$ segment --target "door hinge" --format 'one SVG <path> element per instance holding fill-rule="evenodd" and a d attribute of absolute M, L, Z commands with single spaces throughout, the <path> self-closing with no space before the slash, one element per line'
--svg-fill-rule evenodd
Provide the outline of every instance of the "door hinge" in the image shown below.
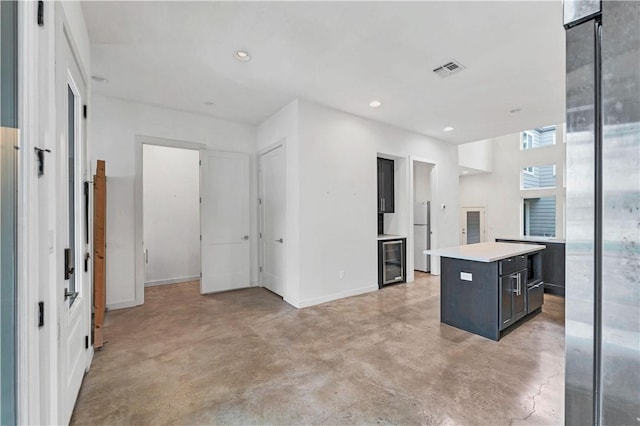
<path fill-rule="evenodd" d="M 200 239 L 202 242 L 202 235 L 200 235 Z"/>
<path fill-rule="evenodd" d="M 85 349 L 88 349 L 89 347 L 89 336 L 85 336 Z"/>
<path fill-rule="evenodd" d="M 260 198 L 257 200 L 259 201 L 259 205 L 263 204 L 262 203 L 262 199 Z"/>
<path fill-rule="evenodd" d="M 262 234 L 260 231 L 259 236 L 260 240 L 262 238 Z"/>
<path fill-rule="evenodd" d="M 44 1 L 40 0 L 39 2 L 38 0 L 37 18 L 37 22 L 38 26 L 44 26 Z"/>
<path fill-rule="evenodd" d="M 200 203 L 202 203 L 202 197 L 200 197 L 199 200 Z"/>
<path fill-rule="evenodd" d="M 259 272 L 263 272 L 263 268 L 261 265 L 259 268 Z"/>
<path fill-rule="evenodd" d="M 200 272 L 200 278 L 202 278 L 202 272 Z"/>
<path fill-rule="evenodd" d="M 202 164 L 201 160 L 199 160 L 199 166 L 203 165 Z"/>
<path fill-rule="evenodd" d="M 39 301 L 38 304 L 38 327 L 40 328 L 44 326 L 44 301 Z"/>
<path fill-rule="evenodd" d="M 87 117 L 87 105 L 85 105 L 87 104 L 83 105 L 83 118 L 86 119 Z"/>

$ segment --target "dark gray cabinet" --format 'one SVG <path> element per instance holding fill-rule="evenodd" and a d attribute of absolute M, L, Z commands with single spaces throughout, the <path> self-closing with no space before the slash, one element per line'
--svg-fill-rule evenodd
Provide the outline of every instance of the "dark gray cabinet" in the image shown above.
<path fill-rule="evenodd" d="M 394 213 L 394 161 L 392 160 L 381 158 L 377 158 L 377 180 L 378 202 L 378 213 Z"/>
<path fill-rule="evenodd" d="M 539 278 L 540 251 L 528 254 L 515 256 L 492 262 L 481 262 L 455 258 L 441 257 L 441 322 L 497 341 L 505 329 L 512 327 L 530 314 L 534 315 L 541 311 L 543 301 L 542 282 Z"/>
<path fill-rule="evenodd" d="M 541 260 L 542 265 L 541 270 L 541 278 L 544 283 L 544 292 L 558 295 L 564 297 L 565 293 L 565 244 L 562 242 L 550 242 L 534 241 L 514 239 L 496 239 L 495 242 L 510 242 L 545 245 L 546 249 L 541 252 L 542 259 Z"/>
<path fill-rule="evenodd" d="M 500 330 L 502 330 L 519 320 L 527 314 L 527 303 L 526 299 L 527 291 L 526 281 L 527 273 L 527 269 L 509 273 L 500 277 Z"/>

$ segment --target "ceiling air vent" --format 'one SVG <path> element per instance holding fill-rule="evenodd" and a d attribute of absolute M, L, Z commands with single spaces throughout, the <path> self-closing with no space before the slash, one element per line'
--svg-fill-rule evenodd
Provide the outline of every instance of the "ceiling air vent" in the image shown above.
<path fill-rule="evenodd" d="M 445 78 L 465 69 L 465 67 L 457 61 L 453 60 L 433 70 L 433 72 L 441 78 Z"/>

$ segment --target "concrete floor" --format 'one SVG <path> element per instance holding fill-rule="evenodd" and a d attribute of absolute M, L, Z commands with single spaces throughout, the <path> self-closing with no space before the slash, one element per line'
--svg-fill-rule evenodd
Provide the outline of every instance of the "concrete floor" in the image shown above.
<path fill-rule="evenodd" d="M 198 295 L 198 282 L 147 288 L 144 306 L 107 313 L 105 328 L 106 349 L 96 353 L 90 372 L 86 375 L 71 424 L 393 424 L 475 424 L 479 425 L 522 424 L 563 424 L 564 328 L 564 300 L 547 294 L 542 313 L 526 322 L 497 343 L 439 323 L 439 278 L 420 273 L 414 283 L 389 287 L 383 290 L 298 311 L 261 287 L 206 296 Z"/>

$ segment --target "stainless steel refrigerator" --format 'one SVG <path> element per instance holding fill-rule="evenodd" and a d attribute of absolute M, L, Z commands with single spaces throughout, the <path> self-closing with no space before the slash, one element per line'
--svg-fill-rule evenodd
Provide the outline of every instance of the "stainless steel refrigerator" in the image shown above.
<path fill-rule="evenodd" d="M 564 22 L 566 30 L 566 106 L 567 110 L 566 161 L 566 199 L 565 398 L 565 424 L 570 425 L 609 425 L 638 424 L 640 417 L 640 37 L 640 1 L 564 0 Z"/>
<path fill-rule="evenodd" d="M 424 254 L 423 251 L 431 248 L 430 243 L 431 228 L 430 227 L 430 202 L 414 202 L 414 270 L 425 272 L 430 272 L 430 256 Z"/>

